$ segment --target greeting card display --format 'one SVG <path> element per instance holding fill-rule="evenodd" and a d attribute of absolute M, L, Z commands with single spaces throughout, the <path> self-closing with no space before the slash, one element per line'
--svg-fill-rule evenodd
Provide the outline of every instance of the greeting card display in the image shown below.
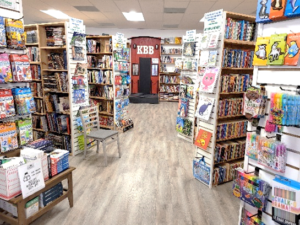
<path fill-rule="evenodd" d="M 272 35 L 270 40 L 270 44 L 267 51 L 268 53 L 268 58 L 267 65 L 283 65 L 284 61 L 284 57 L 286 50 L 286 46 L 287 34 L 276 34 Z"/>
<path fill-rule="evenodd" d="M 257 40 L 256 44 L 254 57 L 253 64 L 255 66 L 263 66 L 267 65 L 267 58 L 269 54 L 270 53 L 266 50 L 269 50 L 270 38 L 271 37 L 258 37 Z"/>
<path fill-rule="evenodd" d="M 208 34 L 203 34 L 200 45 L 201 50 L 202 49 L 206 49 L 208 46 L 209 41 L 210 37 L 210 35 Z"/>
<path fill-rule="evenodd" d="M 270 11 L 271 7 L 271 4 L 272 0 L 258 0 L 256 15 L 256 23 L 268 22 L 272 21 L 269 18 Z"/>
<path fill-rule="evenodd" d="M 295 66 L 298 64 L 299 55 L 300 37 L 300 33 L 292 33 L 287 35 L 287 47 L 285 56 L 284 61 L 284 65 Z"/>
<path fill-rule="evenodd" d="M 212 133 L 202 129 L 200 129 L 198 133 L 198 135 L 196 139 L 194 144 L 200 148 L 204 150 L 206 150 L 211 139 L 212 135 Z"/>
<path fill-rule="evenodd" d="M 210 51 L 209 53 L 208 66 L 216 66 L 217 58 L 218 51 L 217 50 L 215 51 Z"/>
<path fill-rule="evenodd" d="M 215 99 L 213 98 L 211 98 L 200 95 L 198 104 L 197 109 L 195 116 L 198 118 L 206 120 L 209 120 L 210 114 L 211 116 L 212 108 L 213 108 Z"/>
<path fill-rule="evenodd" d="M 299 16 L 300 14 L 300 2 L 296 0 L 289 0 L 286 5 L 285 11 L 284 15 L 287 17 L 292 17 Z"/>
<path fill-rule="evenodd" d="M 213 68 L 207 68 L 203 77 L 201 81 L 200 88 L 200 92 L 203 92 L 212 93 L 215 87 L 215 85 L 219 75 L 219 68 L 217 67 Z"/>
<path fill-rule="evenodd" d="M 272 20 L 278 20 L 284 18 L 284 14 L 286 6 L 287 0 L 272 0 L 270 12 L 269 18 Z M 290 0 L 288 1 L 292 1 L 296 2 L 294 0 Z"/>

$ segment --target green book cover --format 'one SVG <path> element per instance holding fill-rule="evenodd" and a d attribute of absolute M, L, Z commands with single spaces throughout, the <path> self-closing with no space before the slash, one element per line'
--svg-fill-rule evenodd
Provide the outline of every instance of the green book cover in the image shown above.
<path fill-rule="evenodd" d="M 284 34 L 277 34 L 271 35 L 270 44 L 269 46 L 268 44 L 268 56 L 267 65 L 283 65 L 284 63 L 284 58 L 286 50 L 286 43 L 287 35 L 286 33 Z"/>

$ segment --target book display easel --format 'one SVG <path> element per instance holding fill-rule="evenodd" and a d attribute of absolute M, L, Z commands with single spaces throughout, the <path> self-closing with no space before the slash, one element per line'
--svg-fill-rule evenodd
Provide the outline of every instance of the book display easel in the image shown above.
<path fill-rule="evenodd" d="M 176 60 L 176 67 L 181 73 L 180 77 L 179 98 L 179 105 L 177 118 L 176 125 L 176 129 L 178 133 L 178 137 L 182 138 L 190 142 L 194 142 L 194 134 L 195 122 L 194 117 L 195 113 L 196 95 L 197 71 L 198 66 L 199 50 L 200 34 L 196 34 L 196 29 L 191 31 L 187 31 L 187 35 L 182 37 L 183 44 L 182 57 Z M 188 36 L 190 32 L 193 35 Z"/>
<path fill-rule="evenodd" d="M 247 88 L 250 78 L 253 73 L 252 63 L 253 51 L 255 47 L 255 42 L 247 40 L 246 26 L 250 29 L 250 33 L 254 34 L 254 27 L 255 17 L 224 11 L 220 10 L 205 14 L 205 21 L 204 34 L 202 35 L 200 59 L 198 71 L 200 77 L 199 96 L 198 106 L 196 110 L 197 130 L 195 138 L 196 152 L 196 158 L 194 161 L 205 160 L 206 172 L 205 178 L 197 180 L 210 187 L 218 185 L 233 180 L 232 174 L 235 168 L 241 166 L 245 150 L 245 142 L 247 121 L 242 112 L 243 95 Z M 212 17 L 217 25 L 213 28 L 209 25 Z M 213 44 L 216 39 L 218 44 Z M 215 85 L 212 83 L 215 79 Z M 216 26 L 218 29 L 214 30 Z"/>
<path fill-rule="evenodd" d="M 176 69 L 175 65 L 177 59 L 181 57 L 182 53 L 182 37 L 176 37 L 174 38 L 166 38 L 162 39 L 161 48 L 161 64 L 159 76 L 159 97 L 160 101 L 178 102 L 179 98 L 179 91 L 177 91 L 180 84 L 180 70 Z"/>
<path fill-rule="evenodd" d="M 243 170 L 251 173 L 256 170 L 256 175 L 271 185 L 272 190 L 267 197 L 268 203 L 266 209 L 260 209 L 244 201 L 240 202 L 240 217 L 239 224 L 244 218 L 245 210 L 251 216 L 257 215 L 262 222 L 269 225 L 282 224 L 299 224 L 299 213 L 295 213 L 299 208 L 299 201 L 297 189 L 299 189 L 300 175 L 300 152 L 299 145 L 300 141 L 298 121 L 299 110 L 295 115 L 285 113 L 294 108 L 286 105 L 292 100 L 296 106 L 299 104 L 299 87 L 300 83 L 299 74 L 300 69 L 299 60 L 299 51 L 293 52 L 289 51 L 293 43 L 289 42 L 290 37 L 294 37 L 293 42 L 298 44 L 300 29 L 299 25 L 300 19 L 299 18 L 281 18 L 281 21 L 272 22 L 268 20 L 263 23 L 257 24 L 257 48 L 261 45 L 259 42 L 271 37 L 266 45 L 267 49 L 272 46 L 272 37 L 283 35 L 288 38 L 283 39 L 284 47 L 287 46 L 286 52 L 289 54 L 283 54 L 278 60 L 284 59 L 284 63 L 275 61 L 271 62 L 267 62 L 263 65 L 254 67 L 253 81 L 252 85 L 257 87 L 262 86 L 266 89 L 268 100 L 266 106 L 266 113 L 264 118 L 260 118 L 258 124 L 248 123 L 248 130 L 250 135 L 258 135 L 262 138 L 266 138 L 271 141 L 276 141 L 286 146 L 286 157 L 284 161 L 281 165 L 286 170 L 280 172 L 269 167 L 253 157 L 249 154 L 245 155 L 244 165 Z M 278 107 L 282 107 L 283 111 L 283 117 L 274 123 Z M 267 50 L 265 61 L 272 61 L 272 51 Z M 283 95 L 283 99 L 279 105 L 274 104 L 274 99 Z M 295 64 L 292 66 L 288 65 L 289 61 L 295 58 Z M 290 193 L 295 194 L 297 197 L 290 198 Z M 274 62 L 279 64 L 270 66 L 269 64 Z M 250 142 L 247 138 L 247 147 Z M 280 46 L 280 51 L 285 52 Z M 262 60 L 262 57 L 254 60 Z M 287 10 L 290 3 L 287 3 Z M 300 12 L 295 9 L 295 13 Z M 279 191 L 283 193 L 278 195 Z M 288 97 L 288 101 L 284 100 Z"/>

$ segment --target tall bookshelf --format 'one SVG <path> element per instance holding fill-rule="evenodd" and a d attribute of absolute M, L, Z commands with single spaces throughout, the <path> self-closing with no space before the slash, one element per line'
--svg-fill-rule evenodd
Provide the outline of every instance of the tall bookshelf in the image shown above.
<path fill-rule="evenodd" d="M 227 19 L 230 18 L 237 20 L 245 20 L 255 24 L 255 17 L 236 13 L 228 12 L 223 12 L 223 20 L 220 32 L 219 44 L 218 48 L 217 67 L 220 67 L 220 74 L 213 93 L 199 93 L 201 95 L 215 99 L 215 103 L 210 117 L 208 121 L 196 118 L 197 122 L 197 134 L 200 129 L 202 129 L 212 133 L 212 137 L 206 151 L 196 146 L 196 158 L 199 159 L 204 156 L 206 164 L 210 167 L 210 182 L 208 186 L 205 182 L 201 182 L 211 188 L 216 185 L 213 184 L 214 169 L 218 166 L 226 166 L 229 170 L 229 163 L 243 162 L 243 157 L 236 158 L 231 160 L 223 161 L 220 163 L 215 163 L 215 149 L 218 144 L 225 141 L 238 141 L 240 140 L 245 141 L 247 137 L 243 136 L 227 139 L 217 140 L 217 128 L 219 124 L 231 122 L 236 122 L 242 120 L 246 120 L 246 118 L 242 115 L 223 117 L 219 117 L 219 104 L 221 99 L 242 98 L 244 93 L 245 92 L 241 92 L 221 93 L 221 86 L 222 76 L 229 74 L 246 74 L 253 75 L 253 68 L 236 68 L 222 67 L 223 57 L 223 53 L 224 49 L 234 49 L 253 50 L 254 52 L 255 46 L 255 41 L 245 41 L 237 40 L 225 39 L 225 30 L 224 28 L 227 23 Z M 231 179 L 223 182 L 225 183 L 231 181 Z"/>
<path fill-rule="evenodd" d="M 163 91 L 164 87 L 173 86 L 179 86 L 180 84 L 180 72 L 179 74 L 177 70 L 176 72 L 175 63 L 176 59 L 180 58 L 182 55 L 182 43 L 175 43 L 166 42 L 162 39 L 161 47 L 161 51 L 159 80 L 159 101 L 176 102 L 180 101 L 178 97 L 172 97 L 175 96 L 179 96 L 179 91 L 173 92 L 169 92 Z M 166 80 L 175 80 L 176 78 L 176 82 L 166 82 Z"/>
<path fill-rule="evenodd" d="M 89 57 L 95 57 L 96 61 L 93 66 L 89 65 L 88 68 L 89 90 L 93 85 L 101 90 L 105 88 L 112 88 L 115 93 L 114 84 L 114 72 L 113 63 L 109 66 L 101 67 L 101 69 L 98 65 L 100 60 L 103 64 L 102 60 L 103 56 L 107 56 L 111 57 L 111 61 L 114 61 L 113 57 L 112 48 L 112 36 L 107 36 L 89 35 L 91 36 L 86 36 L 86 40 L 93 40 L 99 43 L 99 50 L 95 49 L 96 52 L 89 52 L 87 49 L 87 55 L 88 65 L 90 62 Z M 99 110 L 99 116 L 103 118 L 108 118 L 113 123 L 108 125 L 100 124 L 101 129 L 106 129 L 115 130 L 115 124 L 114 119 L 115 115 L 114 108 L 114 94 L 112 98 L 108 98 L 101 96 L 93 96 L 90 94 L 89 98 L 97 102 L 97 104 L 101 105 L 103 110 Z M 98 82 L 91 80 L 90 75 L 93 71 L 101 73 L 111 73 L 111 82 Z"/>

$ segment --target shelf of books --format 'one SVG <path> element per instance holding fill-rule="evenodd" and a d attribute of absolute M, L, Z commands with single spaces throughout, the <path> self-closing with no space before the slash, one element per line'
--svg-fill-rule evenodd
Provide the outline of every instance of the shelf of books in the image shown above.
<path fill-rule="evenodd" d="M 117 35 L 109 36 L 96 36 L 90 35 L 86 37 L 87 43 L 88 80 L 89 84 L 89 92 L 90 98 L 99 108 L 100 127 L 103 129 L 116 129 L 120 130 L 124 127 L 132 123 L 132 121 L 127 118 L 127 106 L 129 105 L 130 85 L 131 80 L 129 68 L 130 70 L 130 49 L 127 48 L 127 40 L 122 33 L 117 33 Z"/>
<path fill-rule="evenodd" d="M 180 70 L 175 68 L 176 60 L 181 57 L 182 53 L 182 37 L 173 37 L 171 38 L 166 38 L 162 39 L 161 48 L 161 58 L 159 78 L 159 101 L 178 102 L 179 99 Z"/>
<path fill-rule="evenodd" d="M 23 146 L 33 141 L 31 116 L 36 110 L 33 95 L 29 86 L 33 79 L 30 69 L 30 60 L 28 57 L 25 43 L 26 35 L 23 24 L 23 19 L 22 1 L 19 5 L 11 4 L 18 9 L 14 10 L 5 7 L 1 7 L 0 12 L 0 30 L 1 34 L 0 43 L 1 64 L 0 79 L 0 92 L 1 106 L 0 119 L 1 125 L 0 134 L 1 138 L 0 151 L 0 157 L 6 156 L 9 157 L 19 156 L 20 150 Z"/>
<path fill-rule="evenodd" d="M 213 29 L 206 21 L 200 45 L 201 51 L 198 70 L 199 77 L 198 86 L 199 99 L 196 110 L 195 118 L 197 121 L 197 127 L 195 137 L 196 155 L 194 161 L 194 177 L 207 186 L 211 187 L 228 182 L 233 180 L 233 175 L 236 168 L 243 165 L 243 159 L 245 152 L 246 134 L 248 121 L 243 114 L 243 98 L 244 94 L 251 83 L 253 72 L 253 67 L 252 63 L 255 45 L 253 41 L 255 28 L 255 18 L 251 16 L 227 12 L 220 10 L 204 14 L 205 21 L 212 17 L 214 18 L 217 25 Z M 199 166 L 200 170 L 196 170 Z"/>
<path fill-rule="evenodd" d="M 186 36 L 183 36 L 182 40 L 183 44 L 182 57 L 176 60 L 176 70 L 181 71 L 180 79 L 179 96 L 179 103 L 177 119 L 176 124 L 176 129 L 178 133 L 178 137 L 182 138 L 192 143 L 194 139 L 195 121 L 194 117 L 195 113 L 196 98 L 197 68 L 198 63 L 200 34 L 196 34 L 196 30 L 186 31 Z"/>

